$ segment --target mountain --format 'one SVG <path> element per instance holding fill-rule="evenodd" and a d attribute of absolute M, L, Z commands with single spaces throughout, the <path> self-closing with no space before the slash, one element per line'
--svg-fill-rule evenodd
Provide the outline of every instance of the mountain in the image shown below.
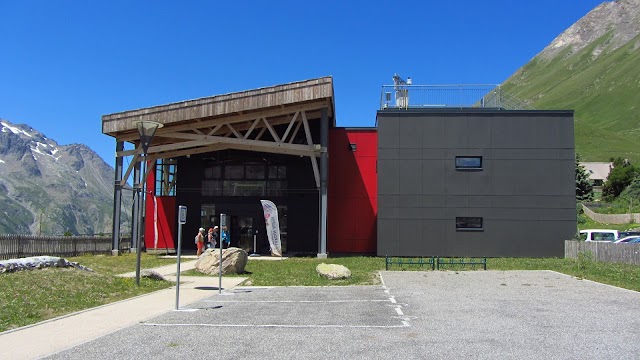
<path fill-rule="evenodd" d="M 0 119 L 0 234 L 29 234 L 60 235 L 69 232 L 74 235 L 112 233 L 113 189 L 114 170 L 90 148 L 82 144 L 60 145 L 27 125 L 15 125 L 6 120 Z M 128 199 L 123 204 L 123 222 L 131 222 L 126 211 L 131 208 L 132 200 Z M 127 196 L 128 191 L 123 191 L 123 199 Z M 122 224 L 123 230 L 130 225 Z"/>
<path fill-rule="evenodd" d="M 612 157 L 621 157 L 629 159 L 636 164 L 640 164 L 640 145 L 637 140 L 640 133 L 640 0 L 620 0 L 602 3 L 562 33 L 528 63 L 513 74 L 503 85 L 504 91 L 526 102 L 536 109 L 575 109 L 575 135 L 576 149 L 585 161 L 607 161 Z"/>

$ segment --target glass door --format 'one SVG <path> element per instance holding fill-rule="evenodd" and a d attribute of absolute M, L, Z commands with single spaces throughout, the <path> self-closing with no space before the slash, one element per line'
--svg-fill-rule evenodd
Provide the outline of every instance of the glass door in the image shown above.
<path fill-rule="evenodd" d="M 248 253 L 253 253 L 253 233 L 254 235 L 253 226 L 253 217 L 249 216 L 238 216 L 236 224 L 237 224 L 239 237 L 238 240 L 238 247 L 243 249 Z"/>

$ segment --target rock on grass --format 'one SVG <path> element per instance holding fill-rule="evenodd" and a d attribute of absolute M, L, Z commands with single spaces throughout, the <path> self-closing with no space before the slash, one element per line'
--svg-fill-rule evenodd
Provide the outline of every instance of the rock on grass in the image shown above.
<path fill-rule="evenodd" d="M 317 265 L 316 270 L 319 274 L 321 276 L 325 277 L 329 279 L 345 279 L 351 277 L 351 271 L 346 267 L 342 265 L 321 263 L 322 264 Z"/>

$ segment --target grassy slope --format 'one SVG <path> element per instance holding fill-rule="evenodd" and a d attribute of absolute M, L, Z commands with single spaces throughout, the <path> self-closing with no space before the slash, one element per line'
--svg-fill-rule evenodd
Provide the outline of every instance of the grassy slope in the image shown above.
<path fill-rule="evenodd" d="M 139 287 L 135 283 L 135 279 L 116 277 L 115 274 L 134 271 L 136 262 L 135 254 L 126 254 L 121 256 L 85 256 L 68 258 L 69 261 L 77 262 L 94 270 L 89 272 L 68 268 L 47 268 L 42 270 L 22 271 L 14 273 L 0 273 L 0 287 L 1 291 L 0 302 L 0 332 L 10 329 L 31 324 L 58 316 L 132 297 L 173 286 L 170 282 L 159 281 L 142 278 Z M 166 265 L 175 264 L 176 259 L 163 259 L 144 253 L 141 263 L 143 269 Z"/>
<path fill-rule="evenodd" d="M 572 55 L 567 48 L 548 62 L 539 56 L 535 58 L 504 83 L 504 90 L 510 94 L 529 102 L 537 109 L 575 109 L 575 136 L 576 148 L 585 161 L 608 161 L 610 157 L 620 156 L 629 159 L 636 164 L 640 163 L 640 148 L 637 140 L 640 133 L 640 48 L 634 49 L 635 42 L 640 42 L 640 35 L 625 46 L 611 52 L 605 52 L 596 59 L 591 55 L 595 49 L 607 46 L 611 34 L 606 34 L 578 53 Z"/>

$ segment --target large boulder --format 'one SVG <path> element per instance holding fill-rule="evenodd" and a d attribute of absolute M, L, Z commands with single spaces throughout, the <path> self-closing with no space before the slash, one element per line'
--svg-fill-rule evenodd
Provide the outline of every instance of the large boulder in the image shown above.
<path fill-rule="evenodd" d="M 234 247 L 223 249 L 222 254 L 222 274 L 243 274 L 248 260 L 248 253 L 242 249 Z M 195 267 L 196 271 L 210 275 L 218 275 L 220 267 L 220 249 L 208 249 L 203 253 L 202 253 L 196 262 Z"/>
<path fill-rule="evenodd" d="M 343 265 L 322 263 L 317 265 L 316 270 L 320 276 L 323 276 L 329 279 L 345 279 L 351 277 L 351 273 L 349 269 Z"/>

